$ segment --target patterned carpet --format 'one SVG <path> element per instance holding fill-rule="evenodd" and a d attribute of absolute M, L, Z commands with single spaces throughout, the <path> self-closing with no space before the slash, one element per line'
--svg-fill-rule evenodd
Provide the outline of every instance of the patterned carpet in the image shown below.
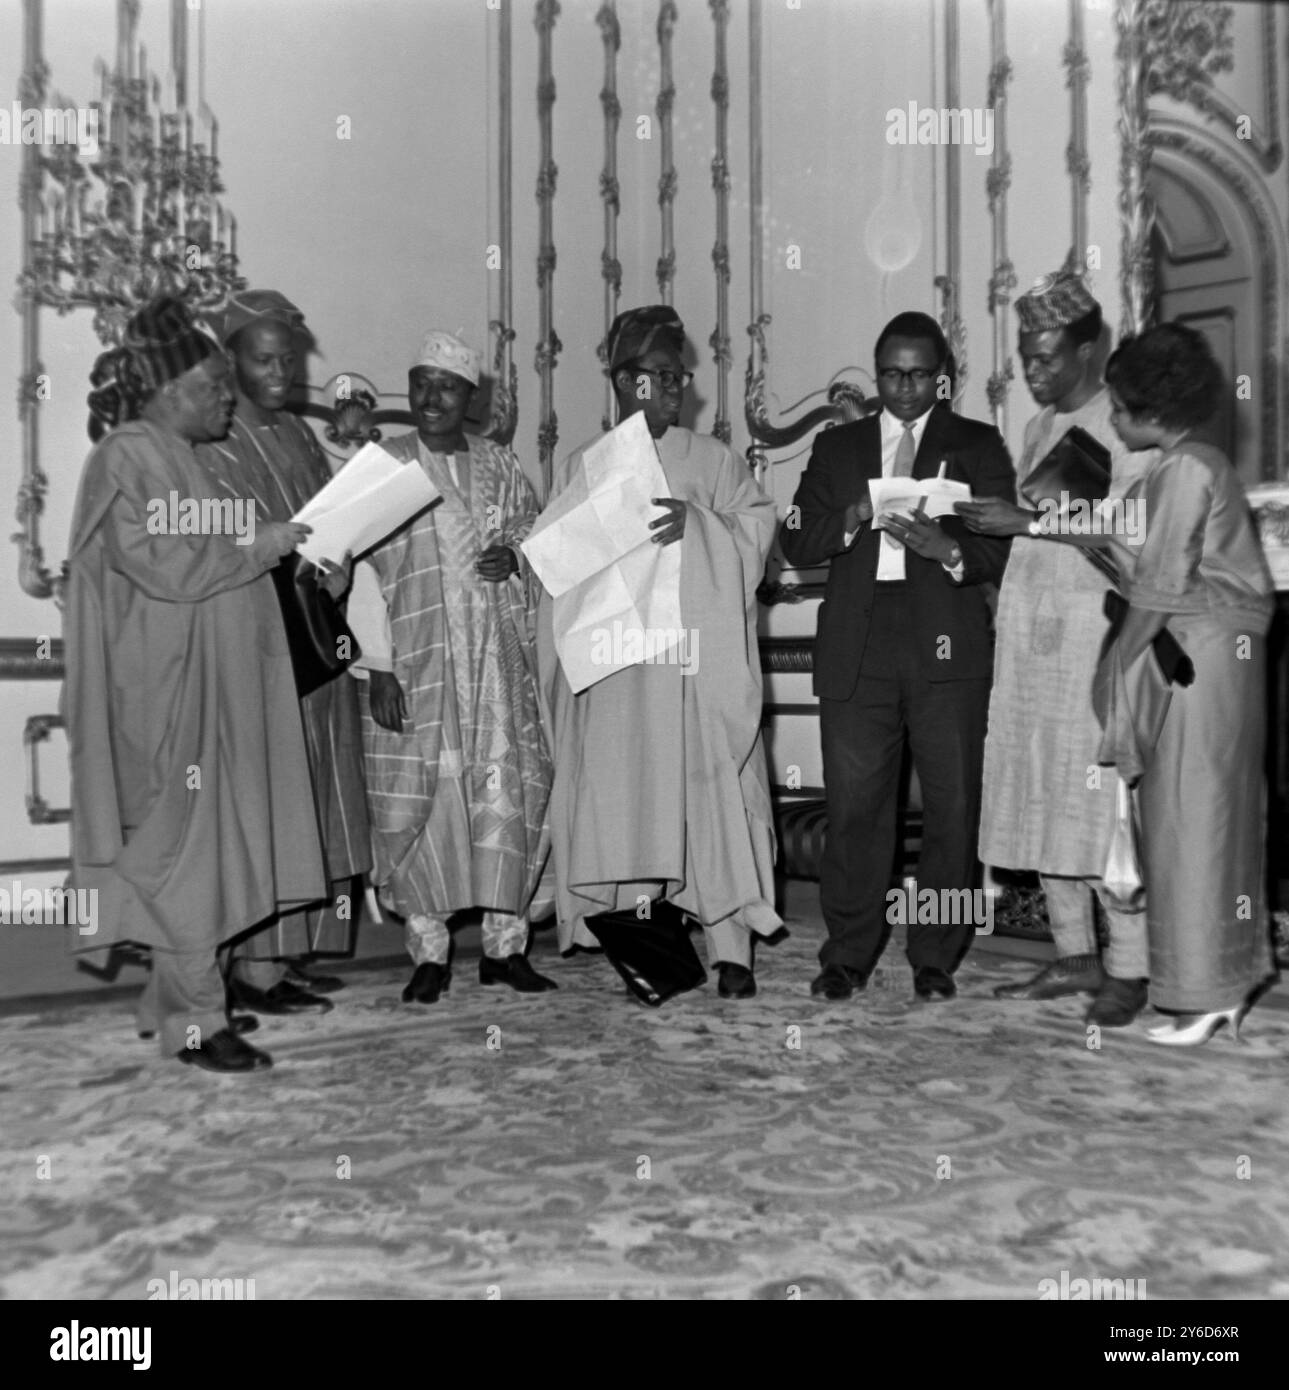
<path fill-rule="evenodd" d="M 1289 1124 L 1284 1105 L 1289 1023 L 1283 995 L 1251 1015 L 1244 1046 L 1222 1034 L 1202 1050 L 1171 1052 L 1146 1042 L 1142 1023 L 1088 1048 L 1078 999 L 1043 1006 L 994 1002 L 990 987 L 1034 966 L 977 950 L 962 968 L 957 1002 L 918 1005 L 896 941 L 863 998 L 824 1005 L 807 996 L 820 927 L 797 919 L 791 940 L 761 951 L 757 1000 L 719 1001 L 714 983 L 653 1013 L 631 1003 L 606 963 L 590 955 L 560 962 L 545 933 L 533 956 L 562 989 L 533 999 L 479 987 L 473 958 L 458 958 L 451 996 L 430 1009 L 401 1005 L 403 966 L 354 973 L 329 1017 L 266 1021 L 257 1037 L 278 1062 L 271 1072 L 229 1080 L 165 1061 L 135 1037 L 123 1002 L 77 1003 L 0 1019 L 3 1196 L 0 1200 L 0 1291 L 8 1298 L 141 1298 L 151 1278 L 253 1278 L 255 1298 L 811 1298 L 1037 1298 L 1041 1279 L 1144 1279 L 1149 1299 L 1289 1297 Z"/>

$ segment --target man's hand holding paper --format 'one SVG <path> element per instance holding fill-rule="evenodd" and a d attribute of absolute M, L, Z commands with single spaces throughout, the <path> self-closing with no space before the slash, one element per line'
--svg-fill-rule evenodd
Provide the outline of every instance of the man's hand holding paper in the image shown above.
<path fill-rule="evenodd" d="M 366 444 L 291 520 L 308 524 L 313 533 L 299 546 L 299 553 L 316 564 L 324 560 L 340 563 L 347 554 L 360 555 L 441 497 L 437 489 L 419 466 L 401 463 L 375 444 Z"/>
<path fill-rule="evenodd" d="M 682 639 L 679 591 L 681 552 L 675 544 L 657 544 L 658 499 L 671 491 L 642 413 L 637 413 L 589 446 L 569 484 L 544 511 L 521 547 L 554 602 L 554 639 L 562 667 L 575 694 L 634 661 L 606 659 L 605 651 L 614 647 L 605 637 L 615 631 L 641 634 L 637 649 L 655 651 L 658 645 L 646 642 L 646 634 L 671 634 L 674 642 Z M 675 525 L 677 508 L 670 508 L 662 533 L 668 536 Z M 622 655 L 620 641 L 613 654 Z"/>

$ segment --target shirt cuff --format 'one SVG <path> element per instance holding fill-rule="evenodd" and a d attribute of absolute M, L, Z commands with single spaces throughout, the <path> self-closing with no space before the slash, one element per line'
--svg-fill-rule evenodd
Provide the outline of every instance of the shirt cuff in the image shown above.
<path fill-rule="evenodd" d="M 962 584 L 965 574 L 965 558 L 953 566 L 942 564 L 942 567 L 955 583 Z"/>

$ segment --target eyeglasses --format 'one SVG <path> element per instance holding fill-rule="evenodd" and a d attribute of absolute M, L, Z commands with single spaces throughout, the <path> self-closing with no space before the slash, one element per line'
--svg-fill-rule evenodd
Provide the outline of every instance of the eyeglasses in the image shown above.
<path fill-rule="evenodd" d="M 671 390 L 677 387 L 684 389 L 688 387 L 694 378 L 694 372 L 687 370 L 682 370 L 680 374 L 668 369 L 658 371 L 644 368 L 640 366 L 636 366 L 630 369 L 634 374 L 648 376 L 657 380 L 664 390 Z"/>
<path fill-rule="evenodd" d="M 900 385 L 905 378 L 917 386 L 924 386 L 935 378 L 938 374 L 937 370 L 932 370 L 919 368 L 905 371 L 895 368 L 880 369 L 877 373 L 878 378 L 887 385 L 894 386 Z"/>

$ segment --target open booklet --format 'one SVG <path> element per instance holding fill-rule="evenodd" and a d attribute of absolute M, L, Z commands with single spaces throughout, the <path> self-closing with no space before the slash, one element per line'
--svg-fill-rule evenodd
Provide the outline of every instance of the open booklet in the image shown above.
<path fill-rule="evenodd" d="M 360 556 L 442 495 L 416 462 L 401 463 L 378 445 L 370 443 L 362 447 L 313 498 L 290 519 L 310 526 L 313 532 L 298 548 L 299 553 L 316 564 L 322 559 L 340 563 L 347 554 Z"/>
<path fill-rule="evenodd" d="M 893 514 L 906 515 L 917 512 L 931 518 L 954 514 L 954 504 L 973 500 L 969 485 L 940 477 L 920 479 L 901 477 L 869 479 L 870 498 L 874 514 L 873 529 L 885 529 L 885 518 Z"/>
<path fill-rule="evenodd" d="M 666 514 L 651 499 L 671 494 L 644 416 L 640 411 L 587 447 L 570 482 L 541 514 L 521 548 L 555 603 L 553 617 L 555 646 L 571 689 L 576 694 L 619 670 L 654 658 L 683 640 L 680 606 L 681 545 L 655 545 L 649 524 Z"/>

